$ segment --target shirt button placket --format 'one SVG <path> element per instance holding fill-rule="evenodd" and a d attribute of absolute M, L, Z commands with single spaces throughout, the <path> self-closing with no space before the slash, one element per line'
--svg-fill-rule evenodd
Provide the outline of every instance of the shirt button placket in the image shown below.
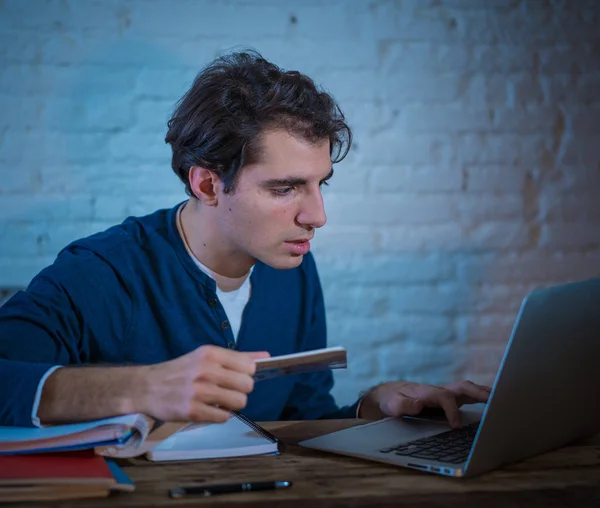
<path fill-rule="evenodd" d="M 224 331 L 229 330 L 231 326 L 229 321 L 225 320 L 221 322 L 221 329 Z M 227 339 L 227 347 L 230 349 L 235 349 L 235 342 L 230 339 Z"/>

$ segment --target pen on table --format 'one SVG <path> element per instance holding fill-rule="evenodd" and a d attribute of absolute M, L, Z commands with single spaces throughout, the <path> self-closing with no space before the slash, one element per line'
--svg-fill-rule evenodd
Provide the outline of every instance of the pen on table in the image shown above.
<path fill-rule="evenodd" d="M 253 491 L 266 490 L 274 490 L 292 487 L 292 481 L 267 481 L 265 482 L 254 482 L 231 484 L 199 485 L 184 486 L 176 488 L 170 489 L 169 494 L 171 498 L 180 498 L 188 496 L 198 495 L 207 497 L 218 494 Z"/>

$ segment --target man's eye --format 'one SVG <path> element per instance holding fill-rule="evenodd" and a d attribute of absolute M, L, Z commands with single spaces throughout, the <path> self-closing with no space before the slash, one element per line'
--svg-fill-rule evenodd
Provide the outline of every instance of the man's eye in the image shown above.
<path fill-rule="evenodd" d="M 294 188 L 292 187 L 288 187 L 284 188 L 272 189 L 272 192 L 277 196 L 285 196 L 289 194 L 293 191 Z"/>

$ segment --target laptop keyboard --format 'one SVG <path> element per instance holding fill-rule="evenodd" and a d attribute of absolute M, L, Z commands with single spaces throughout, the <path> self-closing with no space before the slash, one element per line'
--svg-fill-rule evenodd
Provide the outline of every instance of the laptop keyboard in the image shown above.
<path fill-rule="evenodd" d="M 381 453 L 394 453 L 400 456 L 408 456 L 421 459 L 425 459 L 451 463 L 461 463 L 466 460 L 475 437 L 480 422 L 476 422 L 457 429 L 453 429 L 449 431 L 413 441 L 403 443 L 395 447 L 385 448 L 380 450 Z"/>

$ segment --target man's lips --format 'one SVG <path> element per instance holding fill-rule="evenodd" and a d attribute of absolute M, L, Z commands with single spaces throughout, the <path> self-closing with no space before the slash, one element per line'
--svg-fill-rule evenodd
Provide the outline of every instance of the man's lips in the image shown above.
<path fill-rule="evenodd" d="M 310 249 L 310 237 L 305 239 L 299 239 L 287 241 L 285 242 L 293 253 L 297 255 L 303 255 L 307 254 Z"/>

